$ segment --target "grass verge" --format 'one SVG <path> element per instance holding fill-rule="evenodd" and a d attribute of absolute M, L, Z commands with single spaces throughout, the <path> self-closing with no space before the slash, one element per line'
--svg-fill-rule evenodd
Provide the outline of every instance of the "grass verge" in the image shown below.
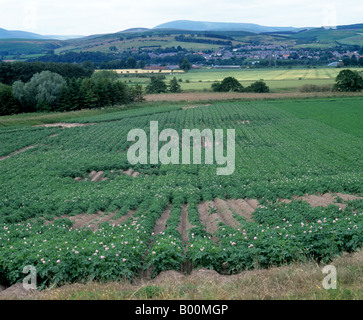
<path fill-rule="evenodd" d="M 169 271 L 159 274 L 155 279 L 147 281 L 141 280 L 134 284 L 125 281 L 104 283 L 92 282 L 85 284 L 75 284 L 67 285 L 54 289 L 47 289 L 27 299 L 50 300 L 180 300 L 296 300 L 363 300 L 363 251 L 350 254 L 346 253 L 332 261 L 330 265 L 336 266 L 337 274 L 337 288 L 327 290 L 323 288 L 322 281 L 327 275 L 322 272 L 323 266 L 319 266 L 315 262 L 297 263 L 279 267 L 273 267 L 269 269 L 246 271 L 239 274 L 230 276 L 220 275 L 214 271 L 204 269 L 194 270 L 191 275 L 186 276 L 176 271 Z"/>

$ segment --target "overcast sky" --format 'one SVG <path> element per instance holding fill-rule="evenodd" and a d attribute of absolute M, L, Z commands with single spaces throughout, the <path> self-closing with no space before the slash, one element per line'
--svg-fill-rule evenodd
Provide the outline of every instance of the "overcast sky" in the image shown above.
<path fill-rule="evenodd" d="M 163 0 L 104 0 L 100 1 L 88 0 L 59 0 L 55 2 L 47 0 L 0 0 L 0 28 L 11 30 L 23 30 L 42 34 L 63 35 L 85 35 L 117 32 L 128 28 L 141 27 L 150 28 L 162 23 L 174 20 L 191 20 L 225 22 L 253 23 L 268 26 L 318 27 L 328 25 L 337 25 L 359 23 L 363 23 L 363 1 L 357 0 L 221 0 L 185 0 L 181 1 Z"/>

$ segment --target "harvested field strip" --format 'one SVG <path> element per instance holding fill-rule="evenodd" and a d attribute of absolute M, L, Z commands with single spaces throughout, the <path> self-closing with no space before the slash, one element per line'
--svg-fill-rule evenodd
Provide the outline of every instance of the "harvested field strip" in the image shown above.
<path fill-rule="evenodd" d="M 167 221 L 170 217 L 171 209 L 171 205 L 169 205 L 169 206 L 162 214 L 157 221 L 154 228 L 154 232 L 155 234 L 159 234 L 163 232 L 166 228 L 166 223 Z"/>
<path fill-rule="evenodd" d="M 34 125 L 33 127 L 61 127 L 62 129 L 69 128 L 85 126 L 94 125 L 98 123 L 53 123 L 51 124 Z"/>
<path fill-rule="evenodd" d="M 10 154 L 9 155 L 0 157 L 0 161 L 4 160 L 16 155 L 24 152 L 30 149 L 32 149 L 36 147 L 37 146 L 39 145 L 32 145 L 34 146 L 29 146 L 18 150 L 13 152 Z"/>
<path fill-rule="evenodd" d="M 214 202 L 219 214 L 221 221 L 228 225 L 229 225 L 234 228 L 238 228 L 240 225 L 233 217 L 233 213 L 232 213 L 228 204 L 225 200 L 217 199 L 216 198 Z"/>
<path fill-rule="evenodd" d="M 90 214 L 84 213 L 77 215 L 73 216 L 63 215 L 51 221 L 45 221 L 44 225 L 48 225 L 54 223 L 57 219 L 61 219 L 68 218 L 73 222 L 73 229 L 77 229 L 85 227 L 94 230 L 92 231 L 97 231 L 100 224 L 106 222 L 110 222 L 108 223 L 116 225 L 124 223 L 127 220 L 132 217 L 136 210 L 130 210 L 126 215 L 119 217 L 121 218 L 114 219 L 117 214 L 117 212 L 110 213 L 108 214 L 104 212 L 99 212 L 95 214 Z"/>
<path fill-rule="evenodd" d="M 297 200 L 301 200 L 305 201 L 311 205 L 312 207 L 316 207 L 320 206 L 322 207 L 326 207 L 332 204 L 338 206 L 342 208 L 346 208 L 347 204 L 343 203 L 337 201 L 335 197 L 340 198 L 344 201 L 348 201 L 352 200 L 363 199 L 363 197 L 338 193 L 328 194 L 330 193 L 324 193 L 326 194 L 318 195 L 305 195 L 301 197 L 293 197 L 293 199 Z M 280 201 L 288 203 L 290 201 L 286 199 Z"/>
<path fill-rule="evenodd" d="M 113 218 L 116 214 L 116 212 L 115 212 L 107 214 L 105 212 L 100 218 L 95 220 L 90 224 L 87 226 L 94 231 L 97 231 L 100 224 L 105 222 L 109 222 L 113 220 Z"/>
<path fill-rule="evenodd" d="M 194 227 L 189 223 L 188 216 L 188 204 L 184 204 L 182 207 L 182 211 L 179 225 L 177 229 L 177 230 L 181 235 L 182 241 L 184 245 L 188 242 L 188 235 L 190 228 Z M 187 248 L 188 247 L 184 248 L 187 249 Z"/>
<path fill-rule="evenodd" d="M 232 209 L 234 213 L 245 218 L 246 218 L 247 221 L 252 221 L 252 220 L 251 216 L 254 210 L 255 210 L 249 203 L 242 199 L 232 200 L 234 199 L 228 199 L 227 201 L 227 205 Z"/>
<path fill-rule="evenodd" d="M 70 217 L 69 219 L 74 222 L 73 227 L 73 229 L 78 229 L 84 227 L 88 227 L 91 223 L 102 215 L 102 213 L 92 214 L 91 214 L 84 213 L 79 215 Z"/>
<path fill-rule="evenodd" d="M 101 172 L 97 172 L 92 178 L 91 181 L 94 182 L 101 181 L 103 177 L 104 171 L 99 171 Z"/>
<path fill-rule="evenodd" d="M 77 181 L 85 181 L 90 179 L 92 182 L 105 181 L 109 179 L 106 177 L 104 177 L 105 173 L 105 171 L 92 171 L 89 175 L 89 177 L 77 177 L 73 180 L 76 182 Z M 141 173 L 133 170 L 131 167 L 130 169 L 129 169 L 125 171 L 121 169 L 120 168 L 120 173 L 126 175 L 131 176 L 134 178 L 135 178 L 142 174 Z M 111 169 L 111 174 L 112 174 L 116 171 L 112 170 Z M 147 174 L 143 175 L 146 176 L 150 176 Z"/>
<path fill-rule="evenodd" d="M 117 224 L 122 224 L 132 217 L 137 211 L 135 210 L 129 210 L 127 214 L 122 216 L 119 218 L 112 220 L 112 224 L 119 225 Z"/>
<path fill-rule="evenodd" d="M 219 215 L 217 213 L 217 209 L 213 201 L 208 201 L 210 202 L 205 202 L 201 203 L 197 206 L 201 222 L 205 227 L 207 232 L 211 234 L 212 236 L 212 240 L 216 243 L 218 239 L 215 236 L 218 230 L 218 222 L 222 222 Z"/>

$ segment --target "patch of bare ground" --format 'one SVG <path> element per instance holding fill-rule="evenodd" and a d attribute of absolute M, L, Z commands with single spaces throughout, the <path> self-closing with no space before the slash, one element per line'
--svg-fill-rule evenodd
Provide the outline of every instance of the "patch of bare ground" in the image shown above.
<path fill-rule="evenodd" d="M 167 209 L 163 211 L 163 212 L 157 221 L 154 227 L 154 232 L 155 234 L 159 234 L 163 232 L 166 228 L 166 223 L 169 218 L 170 218 L 171 210 L 171 205 L 169 205 Z"/>
<path fill-rule="evenodd" d="M 206 92 L 194 93 L 182 92 L 184 93 L 160 94 L 151 94 L 145 95 L 145 101 L 181 101 L 194 102 L 201 101 L 232 100 L 236 99 L 241 100 L 254 100 L 277 99 L 313 98 L 326 97 L 334 97 L 357 96 L 362 96 L 363 94 L 360 92 L 355 93 L 339 92 L 319 92 L 303 93 L 299 92 L 279 93 L 245 93 L 227 92 L 223 93 L 217 92 Z"/>
<path fill-rule="evenodd" d="M 120 172 L 123 174 L 134 177 L 135 178 L 139 176 L 140 174 L 141 176 L 141 173 L 136 171 L 133 170 L 135 169 L 129 168 L 131 169 L 125 170 L 120 169 Z M 150 175 L 146 174 L 145 174 L 146 177 Z"/>
<path fill-rule="evenodd" d="M 110 222 L 112 221 L 114 216 L 115 216 L 117 212 L 106 214 L 105 212 L 100 218 L 93 221 L 88 226 L 91 230 L 96 231 L 98 230 L 98 228 L 101 223 Z"/>
<path fill-rule="evenodd" d="M 336 196 L 341 198 L 344 201 L 358 200 L 359 198 L 359 200 L 363 199 L 363 197 L 361 197 L 353 195 L 339 193 L 335 193 Z"/>
<path fill-rule="evenodd" d="M 30 289 L 28 290 L 24 288 L 23 283 L 17 283 L 7 288 L 3 288 L 3 290 L 0 290 L 0 300 L 5 300 L 10 299 L 8 300 L 19 299 L 27 299 L 32 300 L 30 299 L 35 299 L 41 294 L 35 289 Z"/>
<path fill-rule="evenodd" d="M 120 217 L 116 219 L 115 218 L 117 211 L 112 213 L 107 213 L 100 211 L 95 214 L 90 214 L 84 213 L 77 215 L 73 216 L 65 215 L 60 216 L 50 221 L 49 220 L 44 222 L 44 225 L 49 225 L 53 223 L 58 219 L 69 218 L 74 223 L 72 228 L 75 229 L 85 227 L 89 228 L 94 231 L 97 231 L 100 224 L 105 222 L 109 222 L 109 224 L 113 225 L 117 225 L 122 224 L 131 217 L 132 217 L 136 210 L 130 210 L 127 214 Z"/>
<path fill-rule="evenodd" d="M 69 217 L 69 218 L 73 223 L 74 221 L 72 228 L 74 229 L 78 229 L 83 227 L 87 227 L 103 214 L 104 213 L 100 212 L 96 214 L 91 214 L 83 213 L 79 215 Z"/>
<path fill-rule="evenodd" d="M 248 221 L 252 221 L 252 217 L 251 219 L 252 214 L 255 210 L 248 202 L 242 199 L 236 199 L 238 200 L 231 199 L 229 199 L 226 201 L 228 206 L 234 211 L 234 213 L 247 219 L 245 220 Z"/>
<path fill-rule="evenodd" d="M 34 146 L 30 146 L 22 148 L 9 154 L 10 155 L 0 157 L 0 161 L 4 160 L 16 155 L 24 152 L 30 149 L 32 149 L 36 147 L 37 146 L 39 145 L 32 145 Z"/>
<path fill-rule="evenodd" d="M 240 223 L 236 221 L 233 217 L 233 213 L 232 213 L 228 204 L 225 200 L 219 199 L 215 199 L 214 202 L 221 220 L 226 224 L 229 225 L 234 228 L 238 228 L 240 225 Z"/>
<path fill-rule="evenodd" d="M 105 171 L 100 171 L 96 173 L 91 177 L 90 177 L 92 182 L 97 182 L 102 180 L 102 181 L 106 180 L 103 178 L 104 172 Z"/>
<path fill-rule="evenodd" d="M 137 211 L 138 210 L 129 210 L 127 214 L 120 217 L 116 219 L 113 219 L 111 222 L 111 224 L 120 225 L 122 224 L 132 217 Z"/>
<path fill-rule="evenodd" d="M 214 203 L 214 201 L 209 201 L 207 202 L 203 202 L 197 205 L 198 210 L 200 219 L 202 224 L 205 226 L 207 232 L 211 234 L 212 235 L 212 239 L 214 242 L 218 242 L 218 238 L 214 235 L 217 233 L 218 229 L 218 223 L 222 221 L 217 213 L 217 209 Z"/>
<path fill-rule="evenodd" d="M 337 202 L 336 198 L 339 197 L 344 201 L 346 201 L 358 199 L 363 199 L 363 197 L 358 196 L 339 193 L 324 193 L 326 194 L 311 195 L 307 194 L 303 196 L 297 197 L 293 197 L 293 199 L 297 200 L 301 200 L 305 201 L 313 207 L 319 207 L 317 206 L 326 207 L 332 204 L 338 206 L 343 209 L 345 209 L 347 205 L 348 204 Z M 284 199 L 280 201 L 282 202 L 289 203 L 289 200 L 285 199 Z"/>
<path fill-rule="evenodd" d="M 96 123 L 54 123 L 50 124 L 46 124 L 38 125 L 34 125 L 34 127 L 61 127 L 62 129 L 69 128 L 85 126 L 88 126 L 98 124 Z"/>
<path fill-rule="evenodd" d="M 76 182 L 81 181 L 85 181 L 90 179 L 93 182 L 104 181 L 108 180 L 108 178 L 102 176 L 106 173 L 103 171 L 92 171 L 89 175 L 89 177 L 77 177 L 73 180 Z M 142 173 L 135 171 L 131 168 L 127 170 L 126 171 L 121 169 L 120 168 L 120 173 L 123 174 L 130 176 L 131 176 L 134 178 L 138 177 Z M 111 173 L 114 173 L 113 169 L 112 171 L 111 169 Z M 145 174 L 146 177 L 150 175 L 146 174 Z"/>
<path fill-rule="evenodd" d="M 189 236 L 188 238 L 189 230 L 194 227 L 196 227 L 189 223 L 188 216 L 188 204 L 183 204 L 180 218 L 180 222 L 178 226 L 177 230 L 181 235 L 182 241 L 184 245 L 188 242 Z M 186 246 L 185 249 L 187 249 Z"/>
<path fill-rule="evenodd" d="M 188 234 L 189 236 L 189 230 L 196 226 L 194 226 L 189 223 L 188 214 L 188 204 L 183 204 L 182 207 L 180 219 L 180 222 L 178 226 L 177 230 L 181 235 L 183 245 L 185 254 L 188 250 L 188 246 L 187 245 L 189 239 Z M 185 260 L 181 265 L 181 272 L 185 274 L 190 274 L 192 271 L 193 266 L 192 265 L 191 261 Z"/>
<path fill-rule="evenodd" d="M 204 105 L 196 105 L 188 106 L 181 108 L 184 110 L 196 108 L 208 106 L 211 106 L 211 104 L 206 104 Z"/>

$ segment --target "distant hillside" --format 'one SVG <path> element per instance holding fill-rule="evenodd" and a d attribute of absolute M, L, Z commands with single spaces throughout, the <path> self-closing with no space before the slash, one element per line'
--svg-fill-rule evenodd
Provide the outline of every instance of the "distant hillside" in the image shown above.
<path fill-rule="evenodd" d="M 35 33 L 23 31 L 15 30 L 8 30 L 1 28 L 0 29 L 0 39 L 27 39 L 31 40 L 36 39 L 50 39 L 55 40 L 53 39 L 60 40 L 64 40 L 83 37 L 84 36 L 76 35 L 42 35 Z"/>
<path fill-rule="evenodd" d="M 144 28 L 138 27 L 140 28 L 131 28 L 121 31 L 124 32 L 141 32 L 149 30 L 148 28 Z"/>
<path fill-rule="evenodd" d="M 22 31 L 14 30 L 13 31 L 0 28 L 0 39 L 10 39 L 14 38 L 21 39 L 47 39 L 47 37 L 34 33 Z"/>
<path fill-rule="evenodd" d="M 159 28 L 168 29 L 176 29 L 196 31 L 244 31 L 256 33 L 267 32 L 290 31 L 299 31 L 301 28 L 287 27 L 274 27 L 262 26 L 257 24 L 247 23 L 235 23 L 213 22 L 198 21 L 182 20 L 176 20 L 171 22 L 163 23 L 153 28 L 156 29 L 161 29 Z"/>

